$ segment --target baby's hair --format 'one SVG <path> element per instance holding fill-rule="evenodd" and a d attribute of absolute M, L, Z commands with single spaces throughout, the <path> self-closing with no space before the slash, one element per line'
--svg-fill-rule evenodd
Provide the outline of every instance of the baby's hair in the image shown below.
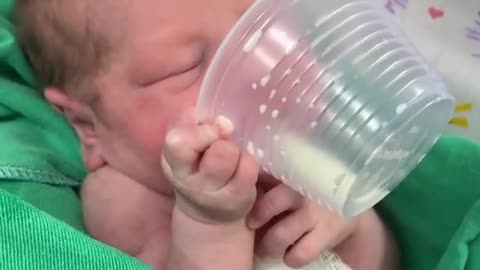
<path fill-rule="evenodd" d="M 91 88 L 90 81 L 103 67 L 107 49 L 107 43 L 91 22 L 88 6 L 90 1 L 40 0 L 16 0 L 13 17 L 17 30 L 18 41 L 28 58 L 37 77 L 43 87 L 54 87 L 64 90 L 76 98 L 85 99 L 90 99 L 93 92 L 86 88 Z"/>

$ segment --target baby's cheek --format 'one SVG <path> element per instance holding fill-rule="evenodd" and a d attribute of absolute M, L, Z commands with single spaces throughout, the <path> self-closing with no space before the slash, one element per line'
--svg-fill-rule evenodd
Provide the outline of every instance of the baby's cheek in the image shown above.
<path fill-rule="evenodd" d="M 196 91 L 193 86 L 192 88 L 178 93 L 171 93 L 162 89 L 135 96 L 132 100 L 128 107 L 129 116 L 129 120 L 127 124 L 131 136 L 140 151 L 150 159 L 159 160 L 162 151 L 166 133 L 171 123 L 179 118 L 184 110 L 194 107 L 196 96 Z"/>
<path fill-rule="evenodd" d="M 166 126 L 164 119 L 153 112 L 148 110 L 128 110 L 125 115 L 124 124 L 125 124 L 123 133 L 126 135 L 130 147 L 133 147 L 138 159 L 149 164 L 153 162 L 159 162 L 160 158 L 165 134 Z"/>
<path fill-rule="evenodd" d="M 135 132 L 135 140 L 138 147 L 144 156 L 144 158 L 147 158 L 155 162 L 160 160 L 161 155 L 163 148 L 165 133 L 165 126 L 158 126 L 158 123 L 151 123 L 149 126 L 147 122 L 147 124 L 143 126 L 138 128 Z"/>

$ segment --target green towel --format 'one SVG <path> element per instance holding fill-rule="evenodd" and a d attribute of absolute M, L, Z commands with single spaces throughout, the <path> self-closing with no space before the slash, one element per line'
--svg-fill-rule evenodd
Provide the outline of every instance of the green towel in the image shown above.
<path fill-rule="evenodd" d="M 0 269 L 5 270 L 29 270 L 33 269 L 50 270 L 105 270 L 109 269 L 116 270 L 137 270 L 150 269 L 149 267 L 114 249 L 87 237 L 82 233 L 41 211 L 0 190 Z"/>
<path fill-rule="evenodd" d="M 83 227 L 81 204 L 76 191 L 85 173 L 80 157 L 78 140 L 73 131 L 62 117 L 44 101 L 28 64 L 16 43 L 12 25 L 9 18 L 13 0 L 0 0 L 0 7 L 0 269 L 28 270 L 32 269 L 53 270 L 106 270 L 137 270 L 149 268 L 132 258 L 87 236 Z M 410 176 L 377 207 L 389 226 L 398 237 L 402 258 L 402 269 L 407 270 L 480 270 L 480 171 L 480 146 L 463 139 L 445 136 Z"/>
<path fill-rule="evenodd" d="M 28 63 L 16 43 L 13 26 L 9 18 L 14 0 L 0 0 L 0 7 L 0 231 L 0 270 L 54 269 L 85 270 L 116 269 L 139 270 L 150 268 L 123 253 L 96 241 L 86 235 L 83 227 L 81 205 L 75 189 L 81 182 L 86 171 L 82 165 L 77 137 L 63 117 L 49 106 L 43 98 Z"/>
<path fill-rule="evenodd" d="M 85 172 L 81 162 L 78 141 L 73 131 L 63 117 L 44 101 L 27 62 L 16 43 L 13 26 L 8 17 L 14 0 L 2 0 L 0 6 L 0 72 L 2 76 L 0 80 L 0 140 L 2 144 L 0 148 L 0 178 L 5 179 L 28 181 L 35 181 L 56 184 L 78 185 Z"/>
<path fill-rule="evenodd" d="M 384 219 L 398 238 L 402 254 L 402 269 L 409 270 L 427 270 L 431 269 L 444 270 L 462 269 L 471 270 L 480 270 L 480 239 L 477 239 L 480 234 L 480 163 L 480 146 L 468 140 L 455 137 L 443 137 L 422 162 L 397 189 L 392 192 L 378 207 Z M 476 264 L 468 265 L 467 261 L 476 261 Z"/>

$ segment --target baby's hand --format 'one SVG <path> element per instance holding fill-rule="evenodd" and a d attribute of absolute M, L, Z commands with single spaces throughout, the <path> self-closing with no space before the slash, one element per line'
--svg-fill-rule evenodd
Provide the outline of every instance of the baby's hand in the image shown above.
<path fill-rule="evenodd" d="M 349 221 L 322 207 L 308 200 L 284 184 L 278 184 L 267 191 L 256 203 L 249 217 L 248 224 L 251 229 L 259 229 L 260 233 L 257 243 L 257 252 L 259 256 L 266 256 L 280 258 L 284 257 L 284 262 L 289 266 L 295 268 L 304 266 L 312 262 L 324 251 L 333 249 L 351 234 L 356 222 Z"/>
<path fill-rule="evenodd" d="M 233 126 L 228 120 L 222 117 L 216 119 L 215 123 L 201 124 L 195 124 L 194 117 L 190 115 L 184 117 L 167 133 L 162 162 L 166 174 L 176 190 L 176 203 L 180 210 L 192 218 L 205 223 L 231 222 L 245 218 L 252 207 L 256 197 L 256 189 L 255 185 L 258 177 L 258 166 L 253 158 L 240 152 L 236 146 L 227 140 L 233 131 Z"/>

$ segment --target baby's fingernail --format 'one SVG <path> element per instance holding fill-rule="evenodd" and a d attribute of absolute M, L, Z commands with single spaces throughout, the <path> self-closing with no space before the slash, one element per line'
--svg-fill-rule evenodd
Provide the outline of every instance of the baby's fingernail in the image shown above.
<path fill-rule="evenodd" d="M 165 139 L 165 144 L 170 146 L 174 146 L 178 145 L 181 141 L 181 136 L 179 131 L 177 130 L 172 130 L 170 131 L 169 131 Z"/>
<path fill-rule="evenodd" d="M 216 124 L 220 129 L 222 133 L 222 135 L 226 135 L 228 136 L 232 134 L 234 130 L 234 126 L 232 122 L 227 118 L 223 116 L 218 116 L 215 121 Z"/>

